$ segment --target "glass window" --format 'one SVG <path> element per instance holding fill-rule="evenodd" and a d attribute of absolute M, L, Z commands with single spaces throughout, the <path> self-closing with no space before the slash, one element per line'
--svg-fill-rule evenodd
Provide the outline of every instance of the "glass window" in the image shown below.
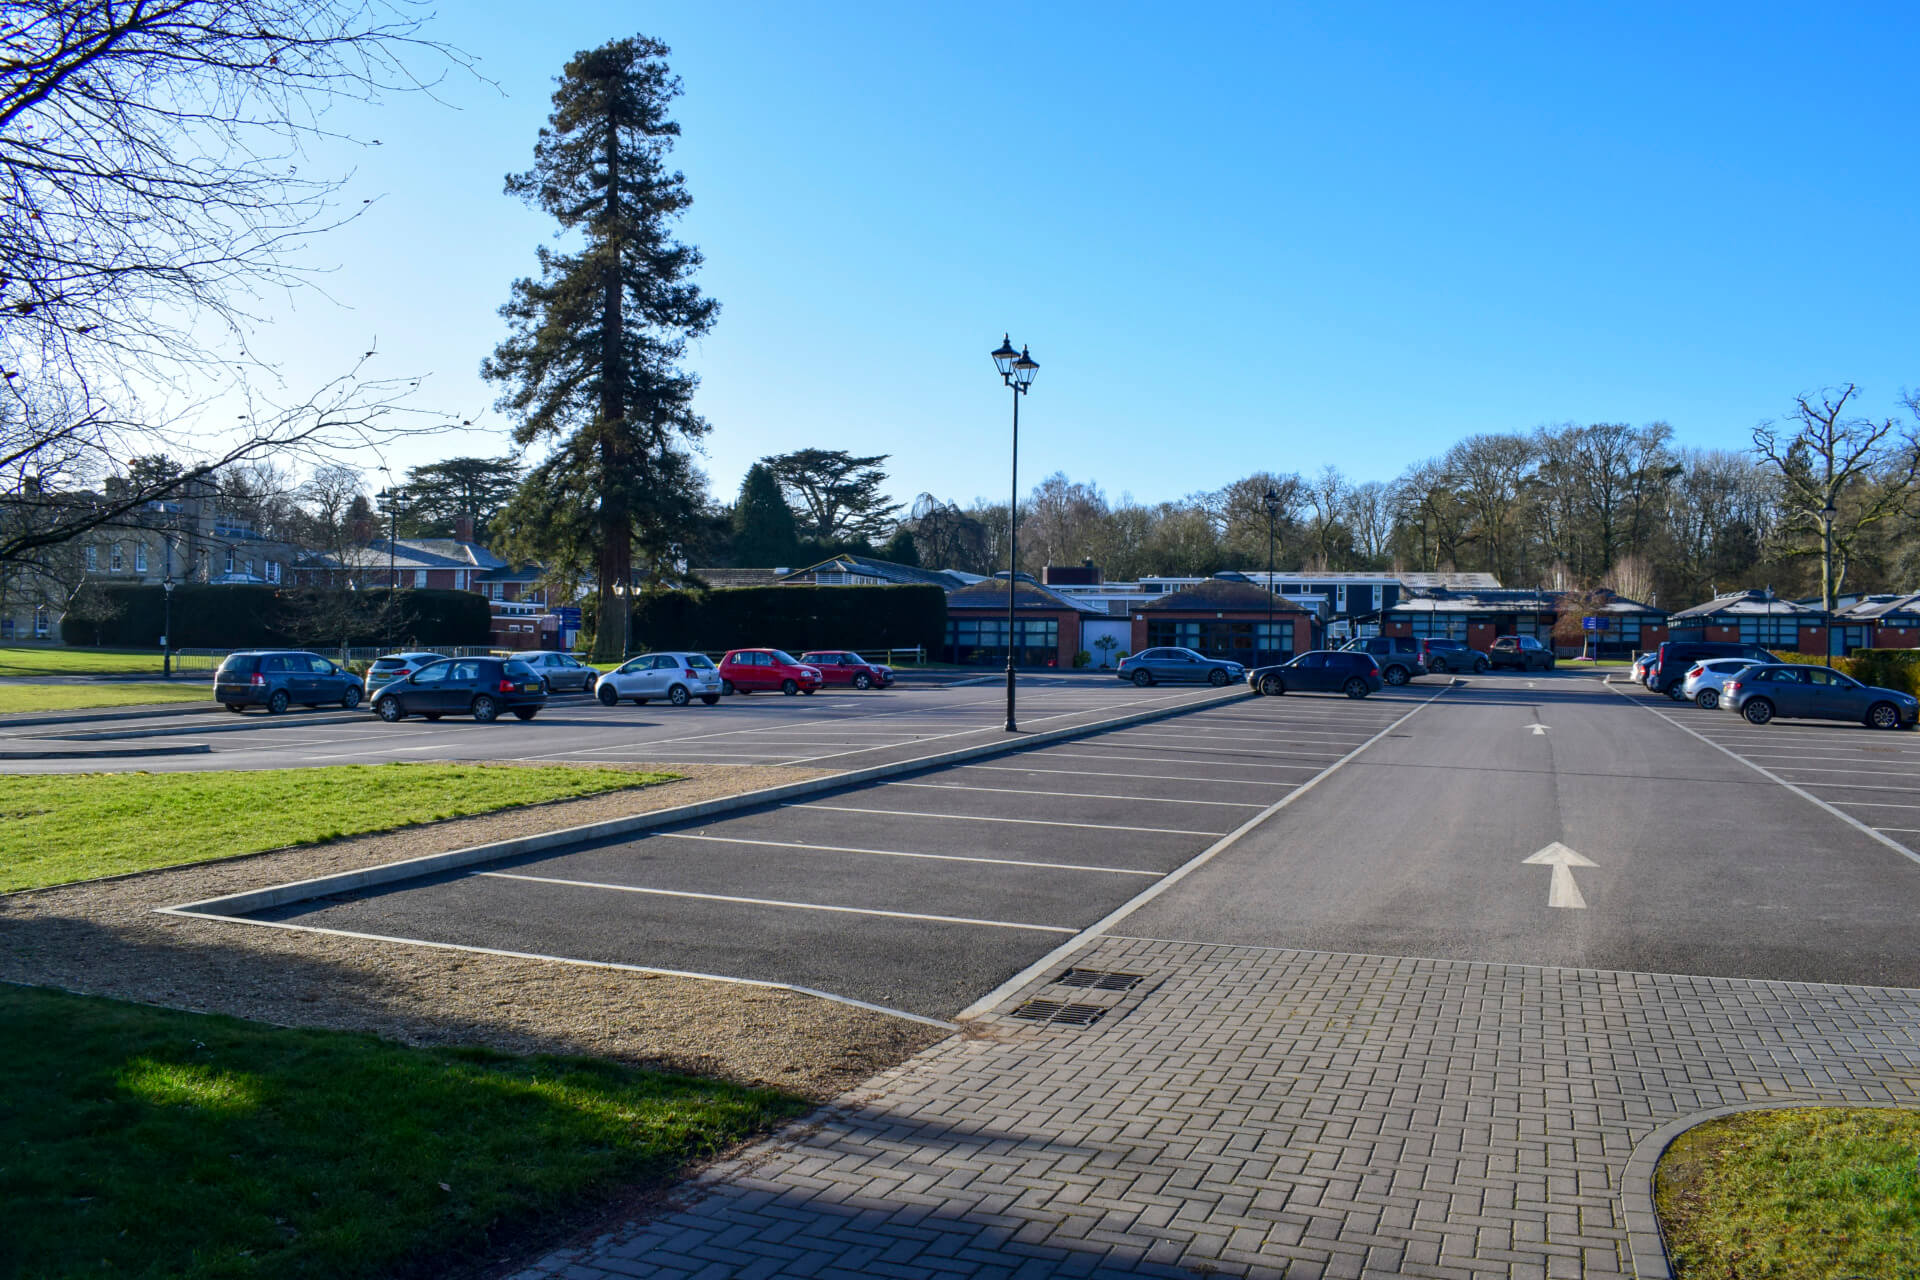
<path fill-rule="evenodd" d="M 419 684 L 437 684 L 443 682 L 448 678 L 452 665 L 448 662 L 437 662 L 423 667 L 411 677 L 413 682 Z"/>
<path fill-rule="evenodd" d="M 652 668 L 656 670 L 675 670 L 681 665 L 673 655 L 656 655 L 652 660 Z"/>
<path fill-rule="evenodd" d="M 97 571 L 98 567 L 98 550 L 96 546 L 90 545 L 84 548 L 84 558 L 86 570 L 90 572 Z"/>
<path fill-rule="evenodd" d="M 1417 638 L 1443 638 L 1465 640 L 1467 636 L 1467 619 L 1465 613 L 1425 612 L 1411 614 L 1412 635 Z"/>
<path fill-rule="evenodd" d="M 148 567 L 147 546 L 143 543 L 135 545 L 134 564 L 136 572 L 145 573 Z"/>
<path fill-rule="evenodd" d="M 416 570 L 414 574 L 414 582 L 413 584 L 416 589 L 423 589 L 427 587 L 428 579 L 428 571 L 424 570 Z"/>
<path fill-rule="evenodd" d="M 1793 615 L 1777 614 L 1773 615 L 1746 615 L 1739 618 L 1739 637 L 1742 642 L 1770 648 L 1798 648 L 1800 620 Z"/>
<path fill-rule="evenodd" d="M 686 659 L 688 666 L 696 670 L 713 670 L 713 665 L 708 658 L 700 654 L 689 654 Z"/>
<path fill-rule="evenodd" d="M 452 663 L 448 678 L 452 680 L 474 680 L 479 678 L 479 663 L 472 661 Z"/>

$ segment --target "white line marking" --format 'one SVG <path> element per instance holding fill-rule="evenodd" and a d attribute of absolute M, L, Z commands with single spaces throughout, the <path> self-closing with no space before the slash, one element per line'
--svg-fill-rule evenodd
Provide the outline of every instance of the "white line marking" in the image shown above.
<path fill-rule="evenodd" d="M 1317 756 L 1327 754 L 1339 748 L 1331 745 L 1323 751 L 1315 752 L 1307 751 L 1261 750 L 1230 748 L 1180 747 L 1174 750 L 1206 752 L 1211 754 L 1304 756 Z M 1115 742 L 1113 748 L 1139 754 L 1152 754 L 1154 749 L 1150 747 L 1129 747 L 1122 743 Z M 1075 743 L 1076 745 L 1095 746 L 1106 745 L 1096 738 Z"/>
<path fill-rule="evenodd" d="M 336 929 L 278 921 L 214 914 L 169 907 L 155 909 L 160 913 L 198 920 L 207 920 L 422 947 L 619 971 L 704 980 L 767 989 L 786 990 L 950 1030 L 959 1030 L 956 1024 L 813 988 L 775 981 L 534 953 Z"/>
<path fill-rule="evenodd" d="M 1291 787 L 1298 784 L 1285 781 L 1278 781 L 1212 778 L 1187 775 L 1166 775 L 1087 770 L 1062 770 L 962 764 L 952 768 L 1024 773 L 1053 774 L 1067 776 L 1101 778 L 1128 778 L 1152 780 L 1168 780 L 1203 783 L 1223 783 L 1239 786 Z M 1283 768 L 1311 768 L 1311 766 L 1288 766 Z"/>
<path fill-rule="evenodd" d="M 1040 825 L 1065 828 L 1206 836 L 1218 836 L 1218 832 L 1194 830 L 1157 828 L 1136 826 L 1064 822 L 1060 821 L 907 811 L 831 805 L 806 802 L 790 802 L 780 807 L 802 808 L 881 815 L 947 820 L 989 822 L 1025 825 Z"/>
<path fill-rule="evenodd" d="M 1053 933 L 1073 933 L 1071 928 L 1024 923 L 852 907 L 653 888 L 502 872 L 476 872 L 477 876 L 646 895 L 725 902 L 739 904 L 903 919 Z"/>
<path fill-rule="evenodd" d="M 1920 780 L 1916 780 L 1916 785 L 1898 786 L 1875 784 L 1846 783 L 1835 781 L 1823 781 L 1815 780 L 1803 783 L 1804 786 L 1831 789 L 1863 789 L 1892 792 L 1913 793 L 1920 790 Z M 1900 776 L 1898 775 L 1871 775 L 1875 776 Z"/>
<path fill-rule="evenodd" d="M 1639 703 L 1630 695 L 1614 686 L 1614 691 L 1631 703 L 1638 705 L 1677 728 L 1703 742 L 1820 808 L 1916 864 L 1920 864 L 1920 855 L 1873 827 L 1848 814 L 1759 764 L 1701 734 L 1654 707 Z"/>
<path fill-rule="evenodd" d="M 671 832 L 658 832 L 654 838 L 677 839 L 818 851 L 1024 867 L 1030 868 L 1156 877 L 1163 873 L 1155 871 L 976 856 L 950 855 L 812 844 Z"/>
<path fill-rule="evenodd" d="M 1452 688 L 1451 684 L 1413 706 L 1409 711 L 1284 797 L 1252 817 L 1132 899 L 1043 956 L 956 1015 L 956 1022 L 978 1017 L 992 1009 L 1081 948 L 1203 866 L 1299 798 Z"/>
<path fill-rule="evenodd" d="M 1160 763 L 1173 764 L 1188 763 L 1212 767 L 1244 769 L 1251 768 L 1304 770 L 1311 772 L 1323 768 L 1325 764 L 1306 764 L 1231 762 L 1152 754 L 1142 751 L 1134 758 L 1106 753 L 1094 753 L 1063 751 L 1053 747 L 1043 747 L 1033 751 L 1012 753 L 1011 758 L 1056 758 L 1093 759 L 1126 763 Z M 1218 781 L 1239 781 L 1239 779 L 1222 778 Z"/>
<path fill-rule="evenodd" d="M 1842 773 L 1852 776 L 1882 776 L 1920 778 L 1920 771 L 1904 771 L 1824 768 L 1813 766 L 1773 766 L 1784 772 L 1819 772 Z M 1836 785 L 1817 782 L 1809 782 L 1805 785 Z"/>
<path fill-rule="evenodd" d="M 899 782 L 885 782 L 880 785 L 951 791 L 958 791 L 1068 798 L 1085 798 L 1152 803 L 1175 803 L 1221 807 L 1260 808 L 1264 806 L 1252 803 L 1121 795 L 1102 793 L 1081 793 L 1009 788 L 975 787 L 950 784 Z"/>

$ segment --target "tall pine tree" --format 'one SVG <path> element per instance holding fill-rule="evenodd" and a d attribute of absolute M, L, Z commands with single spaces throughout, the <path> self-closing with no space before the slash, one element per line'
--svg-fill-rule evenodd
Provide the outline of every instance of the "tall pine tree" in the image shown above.
<path fill-rule="evenodd" d="M 735 564 L 741 567 L 795 567 L 798 545 L 795 518 L 772 471 L 763 461 L 748 468 L 733 514 L 733 539 L 732 554 Z"/>
<path fill-rule="evenodd" d="M 556 577 L 592 572 L 597 586 L 594 658 L 613 661 L 624 654 L 636 566 L 654 583 L 673 575 L 673 549 L 698 511 L 698 481 L 686 445 L 708 430 L 691 405 L 697 380 L 679 368 L 687 340 L 711 329 L 719 308 L 690 281 L 703 259 L 697 249 L 674 240 L 669 229 L 691 202 L 682 174 L 665 166 L 678 126 L 666 113 L 681 84 L 668 70 L 665 44 L 637 36 L 578 54 L 565 66 L 529 172 L 508 177 L 506 190 L 549 214 L 582 244 L 576 253 L 538 248 L 539 279 L 518 279 L 502 312 L 511 334 L 482 365 L 483 376 L 507 385 L 498 407 L 516 417 L 515 443 L 555 445 L 515 497 L 505 547 L 514 557 L 543 560 Z"/>

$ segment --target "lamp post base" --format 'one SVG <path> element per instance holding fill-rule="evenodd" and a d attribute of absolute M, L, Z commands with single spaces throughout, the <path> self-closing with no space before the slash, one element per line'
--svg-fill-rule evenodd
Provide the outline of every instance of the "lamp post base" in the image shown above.
<path fill-rule="evenodd" d="M 1007 709 L 1005 725 L 1005 732 L 1017 732 L 1017 727 L 1015 713 L 1015 699 L 1016 677 L 1015 669 L 1010 661 L 1005 674 Z"/>

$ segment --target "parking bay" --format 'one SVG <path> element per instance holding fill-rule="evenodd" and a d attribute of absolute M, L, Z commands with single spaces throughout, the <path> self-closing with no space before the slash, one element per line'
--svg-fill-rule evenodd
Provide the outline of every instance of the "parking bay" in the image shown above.
<path fill-rule="evenodd" d="M 1441 691 L 1421 688 L 1365 700 L 1299 696 L 1241 702 L 627 838 L 494 863 L 438 878 L 279 908 L 254 918 L 288 925 L 788 984 L 934 1018 L 947 1018 L 1249 821 Z"/>

